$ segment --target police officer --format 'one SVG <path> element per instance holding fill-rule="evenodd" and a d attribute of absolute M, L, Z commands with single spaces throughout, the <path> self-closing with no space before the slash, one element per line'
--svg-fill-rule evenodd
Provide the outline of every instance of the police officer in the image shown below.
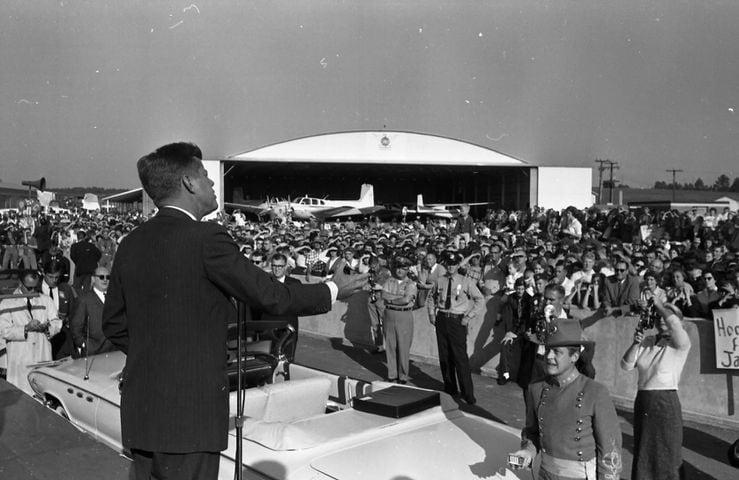
<path fill-rule="evenodd" d="M 576 364 L 585 345 L 590 342 L 583 339 L 581 326 L 577 320 L 564 319 L 557 322 L 549 331 L 545 341 L 547 379 L 529 385 L 527 396 L 526 422 L 522 434 L 521 449 L 509 455 L 509 464 L 514 470 L 530 466 L 538 451 L 542 454 L 538 480 L 618 479 L 622 468 L 621 451 L 622 438 L 615 409 L 606 387 L 579 373 Z"/>
<path fill-rule="evenodd" d="M 386 352 L 388 371 L 388 380 L 403 384 L 409 380 L 410 350 L 413 337 L 413 316 L 412 312 L 417 292 L 416 282 L 408 278 L 408 271 L 412 263 L 407 257 L 400 256 L 395 258 L 393 266 L 393 277 L 387 280 L 383 285 L 381 296 L 384 306 L 384 321 Z"/>
<path fill-rule="evenodd" d="M 473 280 L 458 273 L 458 268 L 462 258 L 461 254 L 454 252 L 447 252 L 444 256 L 444 262 L 447 269 L 446 275 L 438 278 L 434 284 L 428 297 L 427 306 L 430 321 L 435 326 L 440 363 L 445 392 L 454 396 L 461 392 L 462 397 L 470 406 L 476 403 L 471 375 L 471 370 L 467 353 L 467 342 L 468 324 L 483 308 L 484 297 Z"/>

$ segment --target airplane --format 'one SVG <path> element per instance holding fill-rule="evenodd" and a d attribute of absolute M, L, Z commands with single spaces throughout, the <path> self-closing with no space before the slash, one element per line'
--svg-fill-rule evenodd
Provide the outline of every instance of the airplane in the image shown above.
<path fill-rule="evenodd" d="M 228 202 L 223 205 L 228 209 L 233 210 L 238 209 L 261 217 L 268 216 L 272 219 L 276 218 L 285 219 L 290 216 L 294 220 L 305 220 L 316 219 L 321 221 L 331 218 L 368 215 L 381 211 L 384 207 L 374 205 L 374 190 L 372 184 L 362 184 L 359 200 L 329 200 L 325 198 L 311 197 L 307 195 L 294 200 L 274 197 L 268 197 L 266 201 L 258 204 Z"/>
<path fill-rule="evenodd" d="M 370 215 L 384 209 L 384 207 L 375 205 L 374 200 L 374 189 L 372 184 L 362 184 L 360 192 L 359 200 L 329 200 L 325 198 L 310 197 L 306 195 L 290 202 L 290 206 L 292 210 L 292 218 L 299 220 L 305 220 L 314 219 L 323 220 L 330 218 Z"/>
<path fill-rule="evenodd" d="M 488 205 L 489 202 L 462 203 L 448 204 L 436 203 L 438 204 L 425 204 L 423 198 L 423 194 L 417 194 L 416 210 L 411 213 L 413 213 L 440 218 L 452 219 L 458 215 L 462 205 L 476 206 L 477 205 Z"/>

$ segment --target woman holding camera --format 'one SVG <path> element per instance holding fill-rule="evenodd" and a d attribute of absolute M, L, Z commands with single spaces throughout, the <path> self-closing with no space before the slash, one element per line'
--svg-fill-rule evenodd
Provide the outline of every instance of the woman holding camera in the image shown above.
<path fill-rule="evenodd" d="M 659 296 L 653 296 L 652 301 L 660 317 L 656 325 L 657 335 L 645 337 L 640 324 L 635 333 L 633 342 L 622 358 L 621 368 L 628 371 L 636 368 L 638 372 L 638 391 L 634 406 L 634 455 L 631 478 L 635 480 L 646 479 L 680 479 L 682 436 L 682 418 L 680 401 L 677 392 L 679 380 L 691 345 L 688 335 L 681 325 L 682 314 L 676 306 L 663 302 Z"/>

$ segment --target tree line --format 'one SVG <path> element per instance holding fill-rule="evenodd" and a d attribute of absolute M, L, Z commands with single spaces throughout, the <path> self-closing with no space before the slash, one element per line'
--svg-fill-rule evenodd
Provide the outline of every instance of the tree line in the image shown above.
<path fill-rule="evenodd" d="M 735 178 L 732 182 L 728 175 L 722 173 L 713 184 L 706 184 L 701 178 L 697 178 L 694 183 L 688 182 L 685 183 L 675 182 L 675 189 L 690 190 L 708 190 L 726 192 L 739 192 L 739 177 Z M 673 182 L 658 181 L 654 185 L 653 189 L 673 189 Z"/>

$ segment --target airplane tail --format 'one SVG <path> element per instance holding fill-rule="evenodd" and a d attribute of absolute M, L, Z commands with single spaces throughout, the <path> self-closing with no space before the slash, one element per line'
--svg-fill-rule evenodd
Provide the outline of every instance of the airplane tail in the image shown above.
<path fill-rule="evenodd" d="M 418 194 L 417 197 L 417 206 L 420 207 L 424 207 L 423 195 L 422 194 Z"/>
<path fill-rule="evenodd" d="M 374 189 L 372 184 L 363 184 L 361 187 L 359 202 L 364 206 L 375 206 L 374 199 Z"/>

